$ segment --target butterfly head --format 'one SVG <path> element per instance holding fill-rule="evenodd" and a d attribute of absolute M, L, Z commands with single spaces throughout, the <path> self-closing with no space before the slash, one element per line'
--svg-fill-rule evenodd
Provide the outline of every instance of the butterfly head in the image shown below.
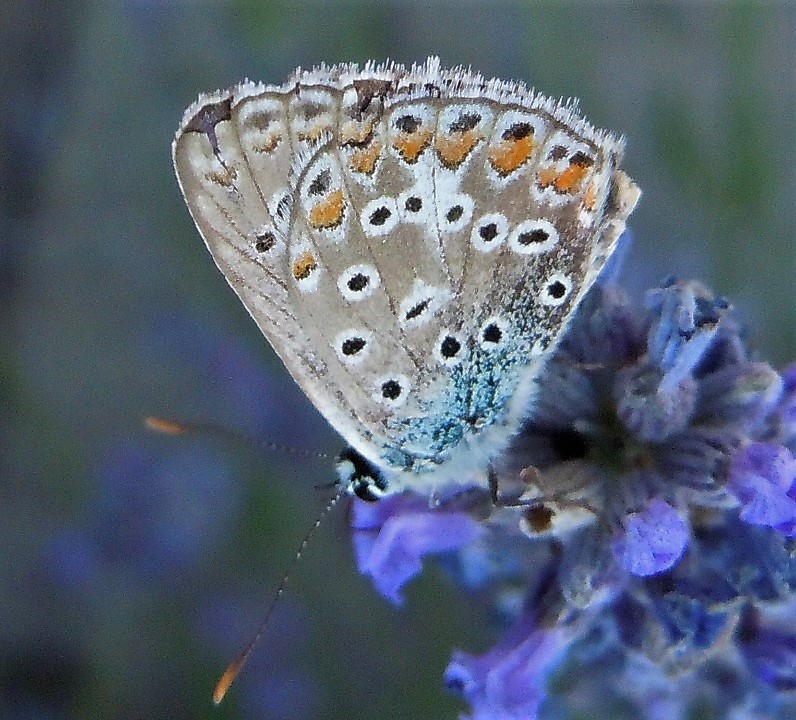
<path fill-rule="evenodd" d="M 385 496 L 387 489 L 387 482 L 383 474 L 376 467 L 353 448 L 348 447 L 338 457 L 336 466 L 340 484 L 349 494 L 353 495 L 366 502 L 374 502 Z"/>

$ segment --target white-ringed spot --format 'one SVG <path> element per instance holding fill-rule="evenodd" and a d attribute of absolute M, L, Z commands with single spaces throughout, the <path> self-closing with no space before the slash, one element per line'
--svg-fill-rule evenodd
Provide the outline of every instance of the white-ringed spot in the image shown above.
<path fill-rule="evenodd" d="M 362 209 L 360 215 L 360 220 L 363 230 L 367 236 L 372 237 L 386 235 L 394 229 L 399 221 L 399 215 L 394 198 L 382 196 L 367 203 Z"/>
<path fill-rule="evenodd" d="M 439 215 L 438 220 L 440 229 L 444 232 L 456 232 L 466 227 L 471 222 L 474 206 L 474 201 L 469 195 L 460 194 L 439 198 Z"/>
<path fill-rule="evenodd" d="M 404 374 L 397 374 L 393 376 L 386 376 L 377 381 L 376 387 L 373 396 L 376 401 L 391 408 L 395 408 L 399 407 L 405 403 L 409 394 L 410 386 L 409 380 Z"/>
<path fill-rule="evenodd" d="M 448 330 L 443 330 L 438 339 L 434 347 L 434 354 L 436 359 L 444 365 L 451 367 L 461 362 L 464 355 L 465 347 L 465 341 L 459 334 Z"/>
<path fill-rule="evenodd" d="M 547 306 L 558 306 L 565 302 L 569 295 L 572 289 L 572 282 L 570 278 L 562 274 L 554 274 L 548 278 L 541 291 L 539 297 L 541 303 Z"/>
<path fill-rule="evenodd" d="M 402 326 L 409 327 L 417 327 L 430 321 L 447 303 L 451 297 L 451 293 L 449 289 L 432 286 L 420 280 L 416 280 L 411 293 L 402 300 L 399 306 L 399 321 Z"/>
<path fill-rule="evenodd" d="M 559 232 L 552 223 L 543 219 L 524 220 L 511 231 L 508 240 L 508 245 L 511 250 L 520 254 L 541 254 L 547 252 L 556 246 L 559 240 Z"/>
<path fill-rule="evenodd" d="M 499 213 L 492 213 L 482 216 L 474 225 L 471 234 L 471 242 L 476 249 L 482 252 L 491 252 L 500 246 L 506 239 L 508 232 L 508 222 L 505 216 Z"/>
<path fill-rule="evenodd" d="M 477 340 L 480 347 L 486 350 L 491 351 L 497 350 L 505 346 L 508 336 L 508 325 L 505 320 L 499 317 L 491 317 L 483 323 L 478 333 Z"/>
<path fill-rule="evenodd" d="M 378 271 L 374 266 L 365 264 L 357 264 L 349 267 L 340 274 L 337 281 L 338 288 L 342 296 L 347 300 L 353 302 L 361 300 L 370 296 L 380 286 L 380 277 Z"/>
<path fill-rule="evenodd" d="M 373 342 L 373 337 L 371 332 L 367 330 L 350 328 L 337 334 L 334 341 L 334 349 L 338 357 L 343 364 L 351 366 L 359 364 L 369 356 Z"/>

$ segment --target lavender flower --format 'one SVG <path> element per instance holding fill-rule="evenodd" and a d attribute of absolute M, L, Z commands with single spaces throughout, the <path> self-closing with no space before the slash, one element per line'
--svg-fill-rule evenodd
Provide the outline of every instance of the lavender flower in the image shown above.
<path fill-rule="evenodd" d="M 796 707 L 792 697 L 772 696 L 767 687 L 791 688 L 795 633 L 758 622 L 760 606 L 775 607 L 789 600 L 796 586 L 796 365 L 779 375 L 770 365 L 749 358 L 729 304 L 696 282 L 668 282 L 648 293 L 642 311 L 614 286 L 595 288 L 541 377 L 533 413 L 507 453 L 493 463 L 505 503 L 494 505 L 486 493 L 475 490 L 431 510 L 426 499 L 405 495 L 372 506 L 355 501 L 354 523 L 358 565 L 388 599 L 399 603 L 401 586 L 419 571 L 422 555 L 445 551 L 443 565 L 462 586 L 482 593 L 513 625 L 501 642 L 482 655 L 455 652 L 445 676 L 447 686 L 470 705 L 469 718 L 529 719 L 585 712 L 591 717 L 685 718 L 697 708 L 710 708 L 705 717 L 789 717 Z M 605 698 L 605 708 L 584 708 L 584 697 Z M 732 692 L 721 689 L 731 677 Z M 627 692 L 631 685 L 649 692 Z"/>
<path fill-rule="evenodd" d="M 464 512 L 447 510 L 437 511 L 431 510 L 423 498 L 404 495 L 386 499 L 376 504 L 361 502 L 356 503 L 352 524 L 355 531 L 354 540 L 359 569 L 362 573 L 370 576 L 379 591 L 392 603 L 401 604 L 403 600 L 400 589 L 406 582 L 421 571 L 421 558 L 427 554 L 451 551 L 474 540 L 479 533 L 480 525 Z"/>
<path fill-rule="evenodd" d="M 445 673 L 446 686 L 466 699 L 472 706 L 471 720 L 497 720 L 535 717 L 546 695 L 546 682 L 550 673 L 571 641 L 571 631 L 564 626 L 547 629 L 540 628 L 534 621 L 531 613 L 526 613 L 494 648 L 479 656 L 456 651 Z"/>

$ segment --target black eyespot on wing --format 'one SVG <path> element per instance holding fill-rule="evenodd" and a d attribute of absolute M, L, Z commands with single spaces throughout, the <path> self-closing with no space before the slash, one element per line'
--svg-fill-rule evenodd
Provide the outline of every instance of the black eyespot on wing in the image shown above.
<path fill-rule="evenodd" d="M 370 278 L 366 275 L 360 272 L 348 279 L 347 284 L 348 289 L 353 292 L 360 292 L 366 289 L 370 283 Z"/>
<path fill-rule="evenodd" d="M 483 328 L 482 335 L 482 340 L 487 343 L 498 344 L 502 340 L 503 332 L 497 323 L 493 322 Z"/>
<path fill-rule="evenodd" d="M 274 233 L 269 230 L 267 230 L 255 236 L 255 244 L 254 246 L 257 253 L 266 253 L 275 245 L 276 241 Z"/>
<path fill-rule="evenodd" d="M 440 353 L 443 358 L 448 359 L 454 358 L 458 354 L 461 349 L 461 342 L 455 337 L 448 335 L 443 340 L 440 345 Z"/>
<path fill-rule="evenodd" d="M 520 233 L 517 239 L 518 244 L 525 246 L 527 246 L 547 241 L 549 237 L 549 233 L 541 228 L 537 228 L 531 231 Z"/>
<path fill-rule="evenodd" d="M 589 167 L 594 165 L 594 159 L 581 151 L 576 151 L 569 159 L 569 163 L 583 167 Z"/>
<path fill-rule="evenodd" d="M 363 337 L 353 336 L 355 337 L 346 338 L 343 342 L 341 348 L 342 354 L 349 357 L 356 355 L 366 347 L 367 342 Z"/>
<path fill-rule="evenodd" d="M 479 235 L 484 242 L 490 242 L 498 236 L 498 232 L 497 223 L 491 222 L 479 227 L 478 231 Z"/>
<path fill-rule="evenodd" d="M 408 321 L 416 318 L 426 311 L 430 303 L 430 299 L 424 299 L 405 312 L 404 319 Z"/>
<path fill-rule="evenodd" d="M 453 133 L 454 132 L 462 133 L 471 130 L 476 127 L 481 120 L 481 115 L 473 112 L 471 113 L 463 113 L 453 122 L 449 125 L 449 132 Z"/>
<path fill-rule="evenodd" d="M 396 400 L 401 396 L 403 389 L 397 380 L 391 379 L 382 383 L 381 388 L 381 393 L 383 398 L 389 400 Z"/>
<path fill-rule="evenodd" d="M 312 181 L 307 190 L 308 194 L 314 196 L 321 195 L 327 192 L 331 185 L 331 171 L 327 168 L 318 173 L 318 174 Z"/>
<path fill-rule="evenodd" d="M 505 141 L 517 141 L 522 139 L 534 133 L 534 127 L 529 123 L 525 122 L 518 122 L 513 124 L 502 133 L 501 139 Z"/>
<path fill-rule="evenodd" d="M 567 151 L 566 147 L 559 145 L 555 145 L 550 151 L 548 157 L 552 160 L 556 161 L 566 156 Z"/>
<path fill-rule="evenodd" d="M 379 226 L 383 225 L 390 217 L 392 213 L 389 208 L 382 206 L 374 210 L 369 217 L 369 221 L 371 225 Z"/>
<path fill-rule="evenodd" d="M 563 298 L 567 290 L 565 285 L 560 281 L 556 280 L 547 285 L 547 291 L 550 296 L 551 297 L 557 300 Z"/>
<path fill-rule="evenodd" d="M 421 126 L 422 122 L 421 118 L 408 114 L 396 118 L 395 122 L 395 126 L 398 130 L 407 134 L 411 134 L 417 131 L 417 129 Z"/>
<path fill-rule="evenodd" d="M 419 212 L 422 208 L 423 204 L 422 199 L 416 196 L 411 196 L 406 199 L 405 203 L 405 207 L 407 211 L 414 213 Z"/>
<path fill-rule="evenodd" d="M 461 218 L 464 212 L 464 208 L 460 205 L 455 205 L 448 209 L 446 216 L 446 220 L 451 223 L 455 222 Z"/>

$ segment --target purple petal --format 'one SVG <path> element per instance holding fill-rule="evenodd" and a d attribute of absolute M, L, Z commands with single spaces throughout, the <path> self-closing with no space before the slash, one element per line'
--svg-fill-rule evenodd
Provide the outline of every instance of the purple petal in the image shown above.
<path fill-rule="evenodd" d="M 762 443 L 754 443 L 738 451 L 733 457 L 728 476 L 728 487 L 741 503 L 740 518 L 751 524 L 769 526 L 789 535 L 796 533 L 796 457 L 784 446 Z"/>
<path fill-rule="evenodd" d="M 471 706 L 470 720 L 534 720 L 546 695 L 546 683 L 550 673 L 557 665 L 571 641 L 570 633 L 564 628 L 540 629 L 526 616 L 512 628 L 498 645 L 482 655 L 473 655 L 462 652 L 455 652 L 445 674 L 445 683 L 448 689 L 462 696 Z"/>
<path fill-rule="evenodd" d="M 474 540 L 482 530 L 478 522 L 463 512 L 449 512 L 442 509 L 429 509 L 426 501 L 408 496 L 389 498 L 376 503 L 355 502 L 353 525 L 355 532 L 353 538 L 359 571 L 371 577 L 378 591 L 394 604 L 399 604 L 404 600 L 400 590 L 405 583 L 420 572 L 424 555 L 451 551 Z"/>
<path fill-rule="evenodd" d="M 628 514 L 622 521 L 622 532 L 615 537 L 612 543 L 612 550 L 619 564 L 633 575 L 644 577 L 659 573 L 669 569 L 680 559 L 687 545 L 689 537 L 688 525 L 671 505 L 659 499 L 652 499 L 644 511 Z"/>

